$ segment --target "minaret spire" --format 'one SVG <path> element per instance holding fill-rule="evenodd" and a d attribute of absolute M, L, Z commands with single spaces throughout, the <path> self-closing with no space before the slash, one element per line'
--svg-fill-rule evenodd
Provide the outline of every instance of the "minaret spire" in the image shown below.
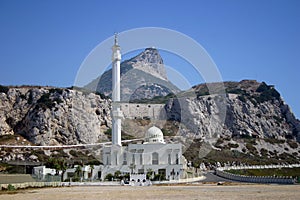
<path fill-rule="evenodd" d="M 124 117 L 120 108 L 120 68 L 121 54 L 120 47 L 118 44 L 118 35 L 119 34 L 115 33 L 114 42 L 114 44 L 112 48 L 112 96 L 112 144 L 121 146 L 121 119 Z"/>
<path fill-rule="evenodd" d="M 115 33 L 114 36 L 114 45 L 117 45 L 118 47 L 118 33 Z"/>

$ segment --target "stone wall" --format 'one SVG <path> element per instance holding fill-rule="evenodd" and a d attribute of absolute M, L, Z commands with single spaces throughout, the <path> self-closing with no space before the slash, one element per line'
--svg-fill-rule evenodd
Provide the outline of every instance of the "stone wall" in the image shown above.
<path fill-rule="evenodd" d="M 233 174 L 226 171 L 224 170 L 228 170 L 235 169 L 233 170 L 246 169 L 261 169 L 280 168 L 287 168 L 300 167 L 300 164 L 294 164 L 292 165 L 267 165 L 247 166 L 239 166 L 223 167 L 217 168 L 216 173 L 219 176 L 228 179 L 236 181 L 244 182 L 257 183 L 267 183 L 286 184 L 293 184 L 295 183 L 294 179 L 290 177 L 286 177 L 262 176 L 249 176 Z"/>
<path fill-rule="evenodd" d="M 165 113 L 164 104 L 152 104 L 132 103 L 122 103 L 121 105 L 121 109 L 125 118 L 132 119 L 165 119 Z"/>

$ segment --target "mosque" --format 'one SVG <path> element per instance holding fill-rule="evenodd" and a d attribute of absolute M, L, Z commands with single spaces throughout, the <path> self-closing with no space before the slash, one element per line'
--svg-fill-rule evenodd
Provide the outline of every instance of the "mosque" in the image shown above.
<path fill-rule="evenodd" d="M 117 170 L 124 174 L 130 173 L 131 174 L 145 174 L 150 171 L 155 175 L 159 175 L 166 180 L 177 180 L 183 177 L 184 170 L 186 165 L 186 161 L 182 154 L 182 146 L 180 143 L 174 144 L 165 144 L 163 133 L 158 127 L 154 126 L 150 127 L 145 134 L 144 142 L 139 144 L 129 144 L 126 146 L 122 146 L 121 135 L 121 121 L 123 117 L 120 100 L 120 70 L 121 54 L 120 47 L 118 44 L 118 39 L 116 34 L 115 37 L 114 44 L 112 48 L 113 51 L 112 56 L 112 127 L 112 145 L 104 147 L 102 152 L 103 164 L 104 165 L 101 171 L 101 178 L 103 181 L 107 174 L 114 174 Z"/>

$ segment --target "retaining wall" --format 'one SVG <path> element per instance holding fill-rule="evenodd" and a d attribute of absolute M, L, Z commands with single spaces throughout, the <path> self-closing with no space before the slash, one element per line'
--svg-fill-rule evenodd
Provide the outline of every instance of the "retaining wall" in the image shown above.
<path fill-rule="evenodd" d="M 229 170 L 234 169 L 234 170 L 245 169 L 261 169 L 280 168 L 289 168 L 300 167 L 300 164 L 294 164 L 292 165 L 267 165 L 247 166 L 239 166 L 221 167 L 216 169 L 216 174 L 221 177 L 232 180 L 237 181 L 243 182 L 258 183 L 267 183 L 286 184 L 294 184 L 295 182 L 293 178 L 289 177 L 283 177 L 263 176 L 249 176 L 233 174 L 225 171 L 225 170 Z"/>
<path fill-rule="evenodd" d="M 165 105 L 163 104 L 151 104 L 133 103 L 121 103 L 121 109 L 125 118 L 132 119 L 138 118 L 142 119 L 145 118 L 156 119 L 166 119 L 166 114 L 164 108 Z"/>

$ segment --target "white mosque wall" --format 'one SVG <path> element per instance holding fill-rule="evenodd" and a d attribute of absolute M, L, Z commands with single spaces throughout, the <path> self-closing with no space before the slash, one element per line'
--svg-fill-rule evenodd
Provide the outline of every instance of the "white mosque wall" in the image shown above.
<path fill-rule="evenodd" d="M 151 143 L 147 144 L 130 144 L 125 147 L 110 146 L 112 147 L 104 147 L 103 152 L 103 163 L 105 167 L 102 172 L 102 178 L 103 180 L 108 173 L 114 174 L 114 172 L 119 170 L 123 173 L 142 174 L 147 173 L 148 170 L 152 170 L 156 174 L 163 173 L 166 179 L 171 180 L 178 180 L 182 176 L 184 163 L 183 164 L 182 148 L 182 144 L 172 144 Z"/>

